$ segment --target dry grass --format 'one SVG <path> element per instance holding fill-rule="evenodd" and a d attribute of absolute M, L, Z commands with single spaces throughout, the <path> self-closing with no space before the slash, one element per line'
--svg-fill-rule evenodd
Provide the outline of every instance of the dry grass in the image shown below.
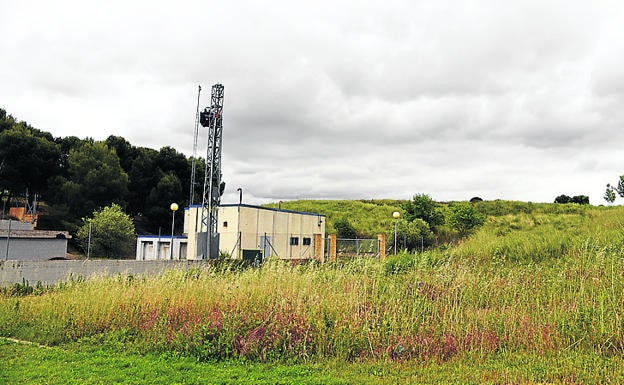
<path fill-rule="evenodd" d="M 622 209 L 594 209 L 578 214 L 555 214 L 531 218 L 532 214 L 520 214 L 506 218 L 506 227 L 496 218 L 470 239 L 452 248 L 414 255 L 403 255 L 385 262 L 358 260 L 341 265 L 290 266 L 272 260 L 262 268 L 239 271 L 193 270 L 168 272 L 162 276 L 147 278 L 122 277 L 65 283 L 56 288 L 25 296 L 0 295 L 0 334 L 53 345 L 87 338 L 133 346 L 144 351 L 172 351 L 204 359 L 242 357 L 254 360 L 292 359 L 299 360 L 332 357 L 349 360 L 445 360 L 464 354 L 487 356 L 504 352 L 524 352 L 543 354 L 566 351 L 578 351 L 609 355 L 624 354 L 624 330 L 622 321 L 624 288 L 621 227 L 617 218 Z M 408 261 L 409 268 L 392 269 L 401 258 Z M 562 220 L 574 227 L 574 232 L 561 227 Z"/>

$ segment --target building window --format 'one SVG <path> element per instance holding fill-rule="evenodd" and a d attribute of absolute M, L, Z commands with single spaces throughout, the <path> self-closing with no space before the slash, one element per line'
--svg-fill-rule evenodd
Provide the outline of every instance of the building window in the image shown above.
<path fill-rule="evenodd" d="M 297 246 L 299 243 L 299 238 L 297 237 L 291 237 L 290 240 L 290 245 L 293 246 Z"/>
<path fill-rule="evenodd" d="M 226 221 L 223 222 L 223 227 L 226 228 L 228 227 L 228 222 Z"/>
<path fill-rule="evenodd" d="M 311 238 L 307 237 L 304 237 L 303 239 L 303 243 L 301 243 L 305 246 L 307 246 L 311 245 Z"/>

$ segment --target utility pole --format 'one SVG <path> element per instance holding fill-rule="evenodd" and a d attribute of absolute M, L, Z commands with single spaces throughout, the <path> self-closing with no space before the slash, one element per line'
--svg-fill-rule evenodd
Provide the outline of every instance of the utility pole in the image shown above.
<path fill-rule="evenodd" d="M 195 122 L 194 131 L 194 136 L 192 157 L 191 172 L 190 184 L 189 207 L 194 204 L 194 195 L 196 182 L 195 180 L 196 166 L 197 148 L 198 130 L 200 115 L 199 108 L 201 88 L 201 85 L 198 86 L 197 102 Z"/>

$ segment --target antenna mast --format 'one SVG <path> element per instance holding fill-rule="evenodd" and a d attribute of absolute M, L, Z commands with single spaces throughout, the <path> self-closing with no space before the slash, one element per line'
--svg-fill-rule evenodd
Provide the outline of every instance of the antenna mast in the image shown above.
<path fill-rule="evenodd" d="M 192 158 L 190 184 L 189 207 L 194 204 L 194 196 L 196 181 L 195 182 L 196 165 L 197 149 L 198 129 L 200 116 L 199 107 L 201 89 L 201 85 L 199 85 L 198 88 L 196 113 L 194 131 L 194 136 Z"/>
<path fill-rule="evenodd" d="M 217 258 L 219 254 L 219 235 L 217 230 L 218 222 L 218 209 L 225 185 L 221 180 L 222 175 L 221 170 L 222 136 L 222 118 L 224 94 L 224 87 L 220 84 L 216 84 L 212 86 L 211 100 L 211 106 L 204 109 L 200 114 L 200 122 L 202 126 L 209 128 L 208 137 L 203 197 L 202 203 L 200 232 L 206 227 L 205 234 L 201 233 L 205 237 L 198 236 L 197 254 L 198 259 L 208 258 L 213 259 Z"/>

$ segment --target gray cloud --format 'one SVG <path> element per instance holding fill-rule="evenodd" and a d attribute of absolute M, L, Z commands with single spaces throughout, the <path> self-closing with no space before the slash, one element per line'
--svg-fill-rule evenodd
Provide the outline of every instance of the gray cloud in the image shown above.
<path fill-rule="evenodd" d="M 604 185 L 623 173 L 619 151 L 622 141 L 624 82 L 621 23 L 624 7 L 618 1 L 578 4 L 555 0 L 503 2 L 493 0 L 413 2 L 395 0 L 298 3 L 281 1 L 266 3 L 246 1 L 218 2 L 83 2 L 67 0 L 58 2 L 28 1 L 7 3 L 0 18 L 0 90 L 0 106 L 22 119 L 57 136 L 73 135 L 100 139 L 119 134 L 135 145 L 159 148 L 168 144 L 191 155 L 197 84 L 203 85 L 202 107 L 208 105 L 210 85 L 219 81 L 225 85 L 224 134 L 224 177 L 229 183 L 225 199 L 236 200 L 235 187 L 244 187 L 246 199 L 255 202 L 302 198 L 408 198 L 421 191 L 439 199 L 500 198 L 551 202 L 558 194 L 589 194 L 593 203 L 601 203 Z M 205 139 L 200 138 L 198 155 L 205 153 Z"/>

